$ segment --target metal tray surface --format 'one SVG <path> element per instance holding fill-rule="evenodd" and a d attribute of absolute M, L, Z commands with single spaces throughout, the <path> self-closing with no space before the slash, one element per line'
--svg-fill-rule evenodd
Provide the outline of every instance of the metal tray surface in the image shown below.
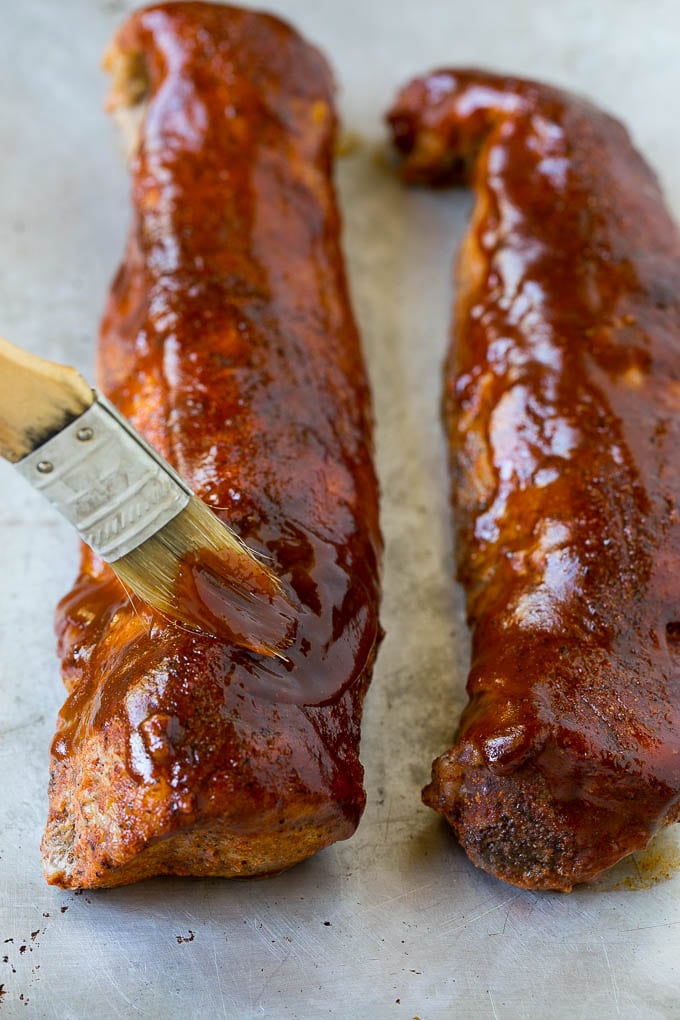
<path fill-rule="evenodd" d="M 344 123 L 361 143 L 337 166 L 350 276 L 374 387 L 386 554 L 383 619 L 387 632 L 366 706 L 363 748 L 369 804 L 356 836 L 275 879 L 265 881 L 159 880 L 108 892 L 74 894 L 47 887 L 41 875 L 38 845 L 45 817 L 49 743 L 62 694 L 52 632 L 53 608 L 74 575 L 78 540 L 6 463 L 0 469 L 0 1018 L 186 1017 L 363 1018 L 664 1018 L 680 1015 L 680 866 L 678 830 L 667 830 L 649 851 L 621 864 L 596 885 L 566 895 L 522 892 L 476 871 L 419 795 L 434 756 L 447 746 L 463 701 L 468 648 L 460 594 L 453 582 L 443 440 L 439 426 L 440 372 L 450 311 L 450 262 L 470 209 L 469 195 L 401 189 L 383 153 L 382 113 L 409 75 L 443 64 L 477 65 L 536 76 L 579 90 L 626 120 L 642 150 L 661 174 L 671 206 L 680 217 L 680 141 L 678 118 L 680 7 L 674 0 L 604 0 L 556 5 L 530 0 L 437 0 L 415 3 L 404 0 L 272 0 L 271 9 L 289 18 L 330 56 L 339 80 Z M 91 379 L 99 314 L 122 249 L 129 212 L 126 173 L 114 130 L 101 110 L 106 84 L 98 65 L 104 45 L 133 4 L 123 0 L 1 0 L 0 10 L 0 332 L 47 357 L 74 363 Z"/>

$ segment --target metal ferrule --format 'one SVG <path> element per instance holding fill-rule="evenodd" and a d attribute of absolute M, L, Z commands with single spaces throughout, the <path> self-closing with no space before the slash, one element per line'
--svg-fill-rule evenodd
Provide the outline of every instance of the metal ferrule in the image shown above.
<path fill-rule="evenodd" d="M 77 530 L 85 542 L 106 561 L 113 562 L 136 548 L 161 529 L 184 509 L 193 493 L 174 470 L 131 426 L 105 398 L 98 395 L 91 407 L 61 431 L 16 464 L 17 470 L 56 507 Z"/>

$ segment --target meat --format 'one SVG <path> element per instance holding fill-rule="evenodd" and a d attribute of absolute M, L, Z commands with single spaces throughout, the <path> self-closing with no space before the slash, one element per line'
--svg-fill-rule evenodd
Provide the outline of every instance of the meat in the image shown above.
<path fill-rule="evenodd" d="M 206 636 L 184 631 L 140 604 L 132 605 L 111 571 L 85 549 L 79 578 L 58 609 L 57 629 L 68 695 L 53 744 L 49 818 L 42 846 L 47 881 L 66 887 L 112 887 L 157 874 L 243 876 L 275 873 L 352 834 L 362 813 L 365 797 L 358 753 L 361 711 L 380 634 L 378 620 L 380 540 L 369 389 L 347 290 L 331 171 L 336 122 L 331 74 L 323 57 L 288 26 L 274 17 L 213 4 L 179 2 L 136 12 L 120 31 L 106 60 L 114 74 L 113 107 L 145 111 L 131 168 L 134 216 L 124 261 L 112 287 L 99 347 L 100 387 L 218 513 L 271 562 L 299 609 L 297 638 L 284 659 L 265 659 Z"/>
<path fill-rule="evenodd" d="M 474 864 L 524 888 L 570 890 L 646 844 L 657 828 L 680 818 L 680 380 L 680 243 L 655 178 L 619 123 L 583 100 L 538 83 L 479 72 L 441 70 L 406 85 L 388 116 L 394 142 L 403 155 L 406 181 L 436 184 L 471 182 L 476 194 L 475 212 L 461 251 L 452 342 L 445 369 L 444 416 L 449 446 L 459 575 L 464 586 L 473 641 L 468 700 L 453 746 L 437 759 L 423 800 L 446 818 Z"/>

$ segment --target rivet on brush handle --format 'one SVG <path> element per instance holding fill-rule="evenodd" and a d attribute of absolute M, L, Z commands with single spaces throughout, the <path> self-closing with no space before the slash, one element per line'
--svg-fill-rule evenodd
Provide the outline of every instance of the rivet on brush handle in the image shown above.
<path fill-rule="evenodd" d="M 107 562 L 114 562 L 136 548 L 161 529 L 186 507 L 191 497 L 191 491 L 168 463 L 133 430 L 128 423 L 104 397 L 98 395 L 95 403 L 63 430 L 16 464 L 17 470 L 57 508 L 76 528 L 86 543 Z"/>
<path fill-rule="evenodd" d="M 0 337 L 0 456 L 14 463 L 25 456 L 92 405 L 95 395 L 89 385 L 75 369 L 48 361 L 20 349 Z"/>

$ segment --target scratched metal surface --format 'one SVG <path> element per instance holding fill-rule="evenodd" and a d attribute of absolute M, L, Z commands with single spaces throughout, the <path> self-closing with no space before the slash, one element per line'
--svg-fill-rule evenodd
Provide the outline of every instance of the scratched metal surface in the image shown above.
<path fill-rule="evenodd" d="M 153 881 L 128 889 L 79 896 L 46 887 L 41 877 L 38 846 L 46 809 L 47 749 L 62 696 L 51 630 L 52 608 L 73 577 L 76 539 L 5 464 L 0 478 L 0 1017 L 392 1017 L 399 1018 L 668 1017 L 680 1014 L 680 875 L 651 883 L 678 854 L 678 836 L 666 833 L 654 852 L 621 865 L 598 885 L 566 896 L 523 893 L 475 871 L 418 795 L 433 756 L 445 747 L 461 703 L 467 650 L 459 595 L 451 580 L 449 529 L 438 413 L 439 374 L 449 307 L 449 261 L 470 205 L 466 196 L 405 193 L 376 154 L 382 111 L 404 78 L 440 62 L 473 63 L 541 76 L 578 88 L 626 119 L 665 183 L 670 202 L 680 215 L 680 138 L 677 125 L 679 7 L 674 0 L 574 0 L 566 5 L 486 0 L 413 4 L 404 0 L 281 0 L 273 5 L 331 54 L 342 83 L 345 124 L 362 135 L 362 146 L 339 167 L 350 271 L 375 389 L 387 552 L 384 609 L 387 633 L 366 710 L 363 749 L 369 800 L 357 835 L 274 881 Z M 132 4 L 118 0 L 1 0 L 0 25 L 0 331 L 32 349 L 76 364 L 90 376 L 98 316 L 122 246 L 127 217 L 127 183 L 113 133 L 101 111 L 104 82 L 97 65 L 104 43 Z"/>

